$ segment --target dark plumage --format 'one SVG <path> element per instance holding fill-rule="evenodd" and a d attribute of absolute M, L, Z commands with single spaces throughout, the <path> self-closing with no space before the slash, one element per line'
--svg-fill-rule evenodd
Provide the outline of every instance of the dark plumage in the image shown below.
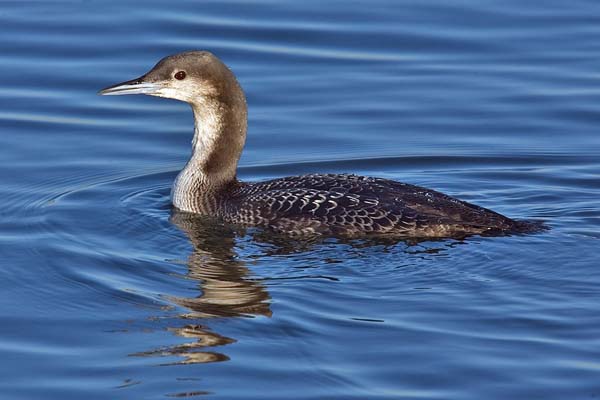
<path fill-rule="evenodd" d="M 406 237 L 453 237 L 473 234 L 535 231 L 540 225 L 513 220 L 490 210 L 459 200 L 433 190 L 389 180 L 342 174 L 315 174 L 277 179 L 265 182 L 243 183 L 236 179 L 237 164 L 245 142 L 247 121 L 247 108 L 244 94 L 233 73 L 217 58 L 209 52 L 193 51 L 166 57 L 142 77 L 104 89 L 100 94 L 145 94 L 187 101 L 192 107 L 195 118 L 195 129 L 192 156 L 175 181 L 172 194 L 173 205 L 183 211 L 219 217 L 228 222 L 269 228 L 277 232 L 294 235 L 315 234 L 348 236 L 375 235 L 390 235 Z"/>
<path fill-rule="evenodd" d="M 255 183 L 236 183 L 215 196 L 214 208 L 209 212 L 229 222 L 247 225 L 267 227 L 277 232 L 297 235 L 315 233 L 330 235 L 355 236 L 370 234 L 421 237 L 442 237 L 491 232 L 519 232 L 531 228 L 528 223 L 512 220 L 490 210 L 456 199 L 439 192 L 421 187 L 384 179 L 344 174 L 311 174 Z"/>

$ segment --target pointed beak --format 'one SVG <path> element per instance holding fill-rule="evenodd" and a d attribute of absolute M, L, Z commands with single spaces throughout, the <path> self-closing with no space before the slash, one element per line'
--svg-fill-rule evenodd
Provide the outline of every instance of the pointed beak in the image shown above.
<path fill-rule="evenodd" d="M 151 95 L 156 93 L 162 86 L 157 83 L 148 82 L 144 81 L 144 76 L 131 80 L 113 85 L 103 89 L 98 92 L 99 95 L 118 95 L 141 94 Z"/>

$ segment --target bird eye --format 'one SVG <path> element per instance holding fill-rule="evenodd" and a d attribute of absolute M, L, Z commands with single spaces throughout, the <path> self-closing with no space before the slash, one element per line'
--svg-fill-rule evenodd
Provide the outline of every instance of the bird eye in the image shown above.
<path fill-rule="evenodd" d="M 175 79 L 179 80 L 183 80 L 186 76 L 186 75 L 185 71 L 178 71 L 174 76 Z"/>

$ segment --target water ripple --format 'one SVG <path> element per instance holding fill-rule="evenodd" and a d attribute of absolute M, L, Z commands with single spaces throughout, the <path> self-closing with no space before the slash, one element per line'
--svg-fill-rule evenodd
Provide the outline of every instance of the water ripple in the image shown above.
<path fill-rule="evenodd" d="M 112 1 L 1 2 L 0 101 L 1 194 L 0 251 L 2 256 L 0 330 L 2 393 L 10 399 L 55 398 L 144 398 L 218 396 L 229 399 L 446 398 L 572 399 L 598 396 L 598 271 L 596 258 L 600 228 L 600 140 L 598 136 L 600 3 L 589 1 L 504 2 L 490 1 L 327 2 L 224 1 L 133 2 Z M 171 208 L 168 191 L 190 152 L 193 119 L 186 104 L 141 97 L 106 98 L 95 95 L 99 88 L 140 75 L 166 54 L 200 47 L 213 51 L 232 67 L 248 96 L 249 134 L 239 173 L 242 180 L 253 180 L 315 172 L 346 172 L 383 177 L 431 187 L 515 217 L 545 220 L 553 229 L 535 235 L 429 241 L 341 240 L 322 237 L 296 241 L 177 212 Z"/>

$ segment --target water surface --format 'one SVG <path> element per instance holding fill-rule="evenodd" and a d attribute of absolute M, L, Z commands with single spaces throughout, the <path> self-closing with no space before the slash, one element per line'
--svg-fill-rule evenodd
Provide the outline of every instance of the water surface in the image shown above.
<path fill-rule="evenodd" d="M 157 399 L 176 397 L 235 399 L 584 399 L 600 396 L 600 270 L 597 265 L 600 233 L 600 2 L 516 1 L 295 2 L 108 1 L 0 2 L 0 255 L 0 391 L 9 399 Z M 247 94 L 250 114 L 248 142 L 240 164 L 239 177 L 254 180 L 312 172 L 346 172 L 385 177 L 434 188 L 514 217 L 547 221 L 552 230 L 535 235 L 422 242 L 290 241 L 172 212 L 169 202 L 170 185 L 189 154 L 193 120 L 188 105 L 152 97 L 96 97 L 97 89 L 142 74 L 164 55 L 191 49 L 210 49 L 234 70 Z"/>

